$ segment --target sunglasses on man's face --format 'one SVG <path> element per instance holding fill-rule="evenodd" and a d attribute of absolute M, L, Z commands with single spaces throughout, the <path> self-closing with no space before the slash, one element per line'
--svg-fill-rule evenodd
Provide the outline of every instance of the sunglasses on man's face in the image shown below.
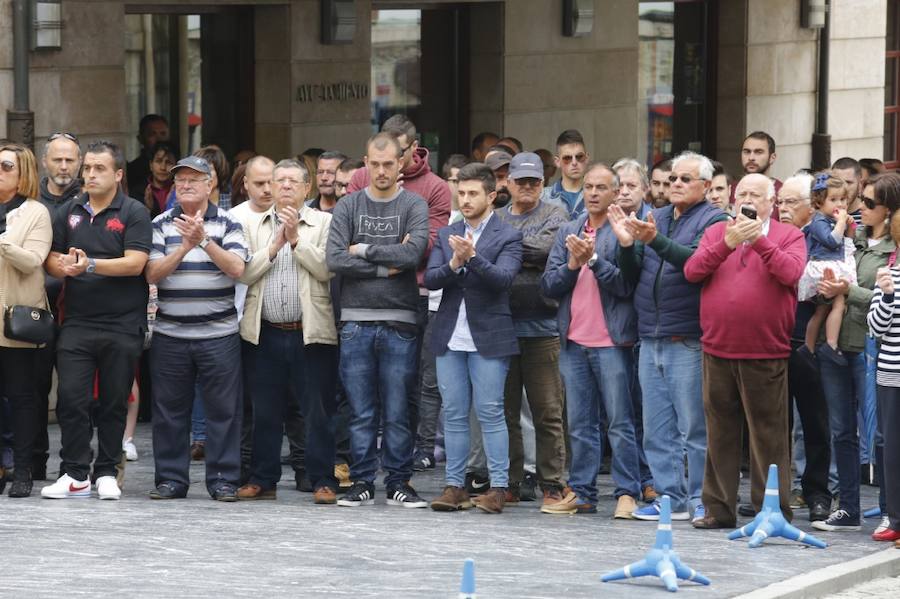
<path fill-rule="evenodd" d="M 77 144 L 79 143 L 78 138 L 74 135 L 70 133 L 64 132 L 58 132 L 51 134 L 48 138 L 48 143 L 53 141 L 62 137 L 71 141 Z"/>
<path fill-rule="evenodd" d="M 699 178 L 695 178 L 688 175 L 682 175 L 678 176 L 673 174 L 668 177 L 668 181 L 673 184 L 680 179 L 683 184 L 688 185 L 695 181 L 700 180 Z"/>
<path fill-rule="evenodd" d="M 7 173 L 11 172 L 16 168 L 16 164 L 11 161 L 5 160 L 0 163 L 0 168 L 3 172 L 7 172 Z"/>
<path fill-rule="evenodd" d="M 573 161 L 580 163 L 586 160 L 586 153 L 579 153 L 575 155 L 566 155 L 560 156 L 560 160 L 567 165 Z"/>

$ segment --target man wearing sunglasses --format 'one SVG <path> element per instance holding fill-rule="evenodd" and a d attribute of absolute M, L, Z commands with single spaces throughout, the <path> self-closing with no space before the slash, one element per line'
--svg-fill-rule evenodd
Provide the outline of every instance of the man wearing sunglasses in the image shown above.
<path fill-rule="evenodd" d="M 558 230 L 568 219 L 568 213 L 557 204 L 541 200 L 543 188 L 543 165 L 537 154 L 526 152 L 515 155 L 510 163 L 509 184 L 512 203 L 494 213 L 523 234 L 523 263 L 510 288 L 510 306 L 521 355 L 512 357 L 505 387 L 504 399 L 510 449 L 509 490 L 507 500 L 518 501 L 520 487 L 524 477 L 524 451 L 520 418 L 524 385 L 535 429 L 537 476 L 544 493 L 542 512 L 574 514 L 573 493 L 564 493 L 565 445 L 563 423 L 563 398 L 559 367 L 560 346 L 556 318 L 558 304 L 541 292 L 541 278 Z M 557 504 L 564 507 L 563 511 L 554 511 Z"/>
<path fill-rule="evenodd" d="M 633 299 L 638 316 L 638 333 L 641 345 L 638 370 L 643 402 L 644 449 L 657 493 L 672 498 L 672 520 L 694 519 L 701 520 L 704 514 L 701 498 L 706 448 L 706 432 L 702 398 L 702 355 L 700 343 L 700 285 L 688 282 L 683 273 L 683 265 L 694 252 L 706 228 L 727 218 L 724 212 L 704 200 L 713 175 L 713 165 L 707 157 L 691 152 L 684 152 L 674 159 L 670 176 L 670 205 L 652 210 L 644 222 L 626 214 L 618 205 L 609 207 L 610 220 L 621 247 L 619 259 L 620 269 L 639 278 Z M 635 510 L 634 517 L 641 520 L 659 520 L 660 502 Z M 687 477 L 684 468 L 685 455 L 687 459 Z"/>
<path fill-rule="evenodd" d="M 574 129 L 561 132 L 556 141 L 557 151 L 554 161 L 561 174 L 560 180 L 544 191 L 543 200 L 557 204 L 566 209 L 570 220 L 579 218 L 584 212 L 583 185 L 585 170 L 590 158 L 585 148 L 584 139 L 580 132 Z"/>

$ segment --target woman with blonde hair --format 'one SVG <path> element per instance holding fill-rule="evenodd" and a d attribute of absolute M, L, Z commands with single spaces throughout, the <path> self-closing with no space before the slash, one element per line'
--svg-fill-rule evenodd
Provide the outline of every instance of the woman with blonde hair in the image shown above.
<path fill-rule="evenodd" d="M 49 253 L 52 240 L 52 225 L 48 209 L 36 199 L 39 195 L 39 181 L 35 157 L 29 149 L 17 144 L 0 145 L 0 308 L 5 312 L 16 305 L 48 310 L 49 306 L 44 286 L 43 264 Z M 0 396 L 5 396 L 10 403 L 12 418 L 14 469 L 13 482 L 9 493 L 9 497 L 28 497 L 32 492 L 31 463 L 33 446 L 37 432 L 37 416 L 35 356 L 37 344 L 13 339 L 8 336 L 4 319 L 0 318 Z"/>

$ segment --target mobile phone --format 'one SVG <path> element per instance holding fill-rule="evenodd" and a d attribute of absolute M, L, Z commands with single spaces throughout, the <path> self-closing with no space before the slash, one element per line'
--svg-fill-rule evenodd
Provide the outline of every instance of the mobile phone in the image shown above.
<path fill-rule="evenodd" d="M 747 217 L 752 220 L 756 220 L 758 216 L 757 210 L 752 206 L 748 204 L 743 204 L 741 207 L 740 212 Z"/>

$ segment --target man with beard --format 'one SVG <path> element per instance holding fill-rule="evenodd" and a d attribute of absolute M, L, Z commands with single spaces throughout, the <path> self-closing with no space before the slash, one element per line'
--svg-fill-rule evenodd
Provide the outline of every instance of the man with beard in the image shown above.
<path fill-rule="evenodd" d="M 509 165 L 513 157 L 504 151 L 491 151 L 486 158 L 486 164 L 494 174 L 496 195 L 493 204 L 494 208 L 501 208 L 506 206 L 510 200 L 510 194 L 508 186 Z"/>
<path fill-rule="evenodd" d="M 81 181 L 78 177 L 81 165 L 81 151 L 77 137 L 71 133 L 59 132 L 50 135 L 43 150 L 42 163 L 47 174 L 40 182 L 40 200 L 48 210 L 52 219 L 65 203 L 79 194 L 81 190 Z M 49 396 L 52 384 L 52 373 L 55 366 L 55 339 L 44 347 L 37 350 L 36 369 L 38 401 L 38 432 L 34 446 L 32 466 L 32 477 L 36 480 L 46 479 L 46 465 L 49 455 L 49 440 L 47 431 Z M 64 280 L 45 272 L 45 288 L 51 309 L 58 321 L 57 305 Z"/>
<path fill-rule="evenodd" d="M 351 409 L 351 476 L 354 485 L 338 501 L 338 505 L 352 507 L 374 504 L 374 483 L 378 468 L 376 445 L 379 421 L 383 423 L 382 466 L 386 472 L 385 484 L 388 504 L 413 508 L 428 507 L 408 483 L 412 474 L 413 444 L 408 413 L 408 399 L 415 386 L 419 299 L 415 272 L 428 246 L 429 208 L 422 198 L 398 185 L 404 151 L 397 136 L 382 131 L 368 141 L 366 157 L 366 187 L 345 197 L 336 205 L 327 244 L 326 257 L 329 270 L 342 276 L 341 294 L 340 375 Z"/>

